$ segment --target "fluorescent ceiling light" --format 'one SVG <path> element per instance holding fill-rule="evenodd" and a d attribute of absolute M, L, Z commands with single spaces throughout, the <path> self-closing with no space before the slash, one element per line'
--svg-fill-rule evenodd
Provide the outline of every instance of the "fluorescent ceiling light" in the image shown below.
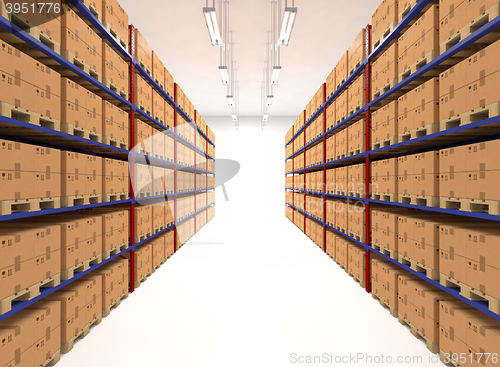
<path fill-rule="evenodd" d="M 262 125 L 262 130 L 265 130 L 265 125 Z"/>
<path fill-rule="evenodd" d="M 237 125 L 235 125 L 235 130 L 239 130 L 239 126 Z"/>
<path fill-rule="evenodd" d="M 224 85 L 229 85 L 229 79 L 228 70 L 227 66 L 219 66 L 219 70 L 221 77 L 223 86 Z"/>
<path fill-rule="evenodd" d="M 217 46 L 222 46 L 222 40 L 217 20 L 215 9 L 214 7 L 204 7 L 203 10 L 211 39 L 212 45 Z"/>
<path fill-rule="evenodd" d="M 273 85 L 277 85 L 278 83 L 279 78 L 281 70 L 282 69 L 281 66 L 274 66 L 273 69 L 271 81 L 272 86 Z"/>
<path fill-rule="evenodd" d="M 287 46 L 289 42 L 290 37 L 297 11 L 297 7 L 287 7 L 285 9 L 283 21 L 279 38 L 278 43 L 279 46 Z"/>
<path fill-rule="evenodd" d="M 235 114 L 233 114 L 231 115 L 234 122 L 238 121 L 237 120 L 237 115 Z"/>
<path fill-rule="evenodd" d="M 269 117 L 269 115 L 268 114 L 264 114 L 263 119 L 264 122 L 267 122 Z"/>
<path fill-rule="evenodd" d="M 270 95 L 272 96 L 267 96 L 267 106 L 271 107 L 273 102 L 274 96 Z"/>
<path fill-rule="evenodd" d="M 234 97 L 232 95 L 228 95 L 226 96 L 228 104 L 231 108 L 234 104 Z"/>

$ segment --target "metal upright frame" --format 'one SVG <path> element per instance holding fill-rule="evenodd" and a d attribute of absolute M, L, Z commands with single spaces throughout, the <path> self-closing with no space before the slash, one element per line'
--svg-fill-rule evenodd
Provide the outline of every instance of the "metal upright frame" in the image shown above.
<path fill-rule="evenodd" d="M 206 166 L 204 170 L 183 166 L 176 161 L 170 162 L 101 143 L 3 116 L 0 116 L 0 122 L 7 123 L 22 129 L 23 133 L 19 135 L 5 132 L 0 135 L 3 139 L 109 158 L 128 161 L 130 169 L 130 199 L 54 209 L 46 209 L 30 212 L 19 212 L 0 216 L 0 222 L 68 212 L 98 207 L 125 204 L 129 206 L 130 230 L 129 247 L 96 265 L 90 265 L 89 269 L 83 272 L 76 272 L 72 278 L 61 282 L 59 286 L 40 289 L 40 295 L 30 300 L 13 302 L 11 311 L 0 315 L 0 322 L 102 266 L 129 252 L 130 280 L 129 293 L 134 292 L 135 264 L 135 252 L 136 248 L 151 239 L 173 228 L 177 235 L 176 225 L 191 218 L 215 205 L 207 202 L 199 211 L 195 206 L 194 213 L 179 221 L 174 214 L 174 224 L 155 234 L 139 242 L 135 243 L 135 206 L 137 202 L 132 188 L 135 174 L 135 161 L 137 157 L 146 158 L 151 164 L 174 169 L 188 170 L 194 174 L 198 172 L 206 175 L 207 189 L 191 191 L 184 194 L 213 191 L 215 189 L 208 189 L 208 177 L 215 174 L 208 171 Z M 175 140 L 193 148 L 194 152 L 198 151 L 213 162 L 213 158 L 207 154 L 209 145 L 216 147 L 207 135 L 208 130 L 203 131 L 179 108 L 179 112 L 205 140 L 205 152 L 196 147 L 196 136 L 194 145 L 183 138 L 135 106 L 135 73 L 139 73 L 178 111 L 176 103 L 152 78 L 135 59 L 135 34 L 133 25 L 129 25 L 129 53 L 111 34 L 85 5 L 81 0 L 68 0 L 90 26 L 94 28 L 103 38 L 103 42 L 109 43 L 129 64 L 129 99 L 124 98 L 107 87 L 26 32 L 0 15 L 0 27 L 13 34 L 21 41 L 32 47 L 84 80 L 108 95 L 118 102 L 118 106 L 129 113 L 129 148 L 135 147 L 135 118 L 137 114 L 147 119 L 150 125 L 154 125 L 173 134 Z M 177 190 L 172 194 L 152 198 L 174 196 L 174 204 L 177 199 Z M 177 120 L 177 112 L 173 117 Z"/>
<path fill-rule="evenodd" d="M 378 97 L 371 101 L 371 62 L 375 59 L 431 4 L 432 0 L 419 0 L 402 20 L 374 50 L 370 50 L 371 41 L 370 36 L 371 25 L 366 26 L 366 59 L 328 99 L 320 111 L 326 111 L 326 106 L 330 104 L 364 70 L 366 74 L 366 105 L 345 119 L 318 138 L 296 151 L 294 144 L 297 137 L 321 112 L 316 113 L 297 131 L 292 130 L 293 136 L 285 145 L 292 145 L 292 155 L 286 158 L 285 161 L 293 158 L 321 141 L 325 143 L 325 138 L 339 129 L 352 124 L 352 120 L 365 114 L 365 152 L 319 165 L 298 170 L 292 165 L 293 172 L 287 172 L 286 175 L 303 174 L 343 166 L 365 163 L 365 177 L 366 193 L 364 198 L 352 197 L 325 193 L 324 196 L 363 201 L 365 206 L 365 242 L 360 241 L 328 225 L 324 219 L 320 221 L 300 209 L 295 202 L 286 205 L 303 214 L 319 222 L 325 227 L 363 247 L 366 252 L 366 271 L 365 288 L 367 292 L 371 292 L 371 266 L 370 255 L 374 253 L 400 267 L 489 316 L 500 321 L 500 315 L 489 310 L 488 306 L 482 301 L 469 300 L 461 295 L 459 289 L 442 286 L 439 281 L 428 278 L 425 273 L 412 270 L 410 265 L 404 265 L 377 250 L 371 246 L 371 204 L 381 204 L 391 207 L 401 207 L 431 212 L 500 222 L 500 216 L 481 212 L 470 212 L 461 210 L 377 200 L 371 198 L 371 162 L 417 153 L 500 139 L 500 134 L 479 133 L 476 129 L 500 122 L 500 116 L 485 119 L 377 149 L 371 149 L 371 111 L 378 108 L 382 102 L 455 55 L 500 27 L 500 15 L 493 19 L 412 74 Z M 317 195 L 317 193 L 299 189 L 285 189 L 294 193 L 312 194 Z M 447 138 L 450 142 L 443 144 L 443 137 Z M 474 130 L 474 135 L 466 134 Z"/>

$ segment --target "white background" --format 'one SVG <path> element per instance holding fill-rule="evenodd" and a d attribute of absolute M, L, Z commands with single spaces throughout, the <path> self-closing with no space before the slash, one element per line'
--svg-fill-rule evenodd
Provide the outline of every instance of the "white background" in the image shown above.
<path fill-rule="evenodd" d="M 439 362 L 429 363 L 430 354 L 422 340 L 418 340 L 382 307 L 285 217 L 285 171 L 284 156 L 285 132 L 294 120 L 270 118 L 267 130 L 261 131 L 258 118 L 241 118 L 240 131 L 235 131 L 229 118 L 206 118 L 216 135 L 216 158 L 235 159 L 242 165 L 237 176 L 226 184 L 229 200 L 225 201 L 220 187 L 216 191 L 216 217 L 146 281 L 85 338 L 75 343 L 75 348 L 61 359 L 59 367 L 102 366 L 247 367 L 312 365 L 308 363 L 291 363 L 291 352 L 302 356 L 328 354 L 339 356 L 361 353 L 376 356 L 422 356 L 423 363 L 406 363 L 410 366 L 438 366 Z M 354 363 L 347 361 L 342 365 L 371 366 L 378 363 Z M 377 365 L 401 365 L 393 362 Z M 336 363 L 316 363 L 328 366 Z"/>

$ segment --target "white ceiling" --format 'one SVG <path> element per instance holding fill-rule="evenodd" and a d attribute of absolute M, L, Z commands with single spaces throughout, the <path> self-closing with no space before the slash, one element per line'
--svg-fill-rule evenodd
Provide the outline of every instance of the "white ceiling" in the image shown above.
<path fill-rule="evenodd" d="M 294 0 L 298 11 L 290 42 L 287 47 L 281 47 L 281 59 L 282 71 L 278 85 L 274 89 L 275 101 L 269 112 L 271 116 L 291 116 L 295 118 L 303 109 L 358 34 L 361 29 L 371 22 L 371 16 L 379 4 L 380 0 Z M 226 87 L 222 85 L 218 70 L 220 48 L 212 46 L 202 11 L 206 0 L 119 0 L 129 15 L 129 22 L 140 30 L 200 113 L 204 116 L 229 116 L 232 112 L 226 101 Z M 229 29 L 233 31 L 234 51 L 240 89 L 240 116 L 259 116 L 261 112 L 261 88 L 266 51 L 267 33 L 271 28 L 271 0 L 229 0 Z"/>

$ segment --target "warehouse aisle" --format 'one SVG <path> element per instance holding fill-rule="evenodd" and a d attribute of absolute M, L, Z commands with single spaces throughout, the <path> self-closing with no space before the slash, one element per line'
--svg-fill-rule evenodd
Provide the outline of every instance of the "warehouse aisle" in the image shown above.
<path fill-rule="evenodd" d="M 375 359 L 393 357 L 391 365 L 398 365 L 396 357 L 421 358 L 421 363 L 404 363 L 410 366 L 439 366 L 438 358 L 434 356 L 434 363 L 429 361 L 430 354 L 421 340 L 417 340 L 369 295 L 286 219 L 284 211 L 284 184 L 283 143 L 285 129 L 261 131 L 242 126 L 239 132 L 214 130 L 217 137 L 217 157 L 237 160 L 242 165 L 239 174 L 226 185 L 229 201 L 225 202 L 221 189 L 216 190 L 216 217 L 197 235 L 151 277 L 83 340 L 79 340 L 72 352 L 64 356 L 58 366 L 67 367 L 96 365 L 125 366 L 225 367 L 268 366 L 278 367 L 300 364 L 299 356 L 324 356 L 323 363 L 333 365 L 337 356 L 337 364 L 364 366 L 383 365 Z M 365 352 L 374 359 L 371 363 L 360 359 L 355 363 L 355 357 L 366 357 Z M 255 155 L 248 154 L 255 149 Z"/>

